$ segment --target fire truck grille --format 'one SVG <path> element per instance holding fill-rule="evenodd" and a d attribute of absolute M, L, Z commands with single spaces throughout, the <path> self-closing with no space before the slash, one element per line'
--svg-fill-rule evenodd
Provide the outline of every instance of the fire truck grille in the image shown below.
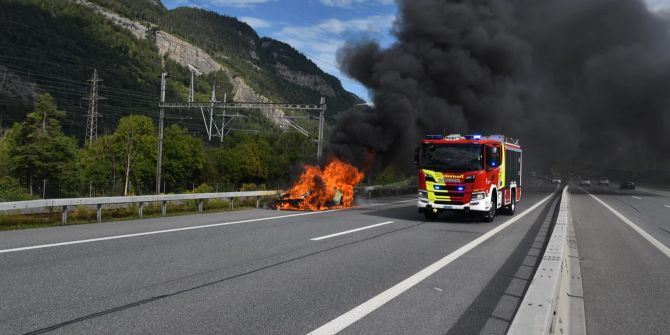
<path fill-rule="evenodd" d="M 462 205 L 465 204 L 461 201 L 450 201 L 440 200 L 436 200 L 435 202 L 436 204 L 447 205 Z"/>
<path fill-rule="evenodd" d="M 461 197 L 465 194 L 462 192 L 436 192 L 438 191 L 434 192 L 436 196 L 441 197 Z"/>

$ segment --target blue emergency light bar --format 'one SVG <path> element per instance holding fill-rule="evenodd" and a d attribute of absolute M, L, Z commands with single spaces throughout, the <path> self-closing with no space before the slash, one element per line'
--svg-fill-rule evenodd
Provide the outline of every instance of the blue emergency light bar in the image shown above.
<path fill-rule="evenodd" d="M 426 134 L 425 139 L 432 140 L 439 140 L 443 139 L 443 136 L 441 135 L 427 135 Z"/>
<path fill-rule="evenodd" d="M 472 135 L 465 135 L 465 138 L 471 140 L 478 140 L 482 138 L 482 135 L 476 134 Z"/>

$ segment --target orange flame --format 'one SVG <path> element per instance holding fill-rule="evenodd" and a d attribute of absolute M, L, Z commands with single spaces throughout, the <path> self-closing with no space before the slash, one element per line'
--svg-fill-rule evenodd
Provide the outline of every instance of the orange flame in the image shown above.
<path fill-rule="evenodd" d="M 315 211 L 352 206 L 354 199 L 354 187 L 360 183 L 364 177 L 364 173 L 353 166 L 338 159 L 334 158 L 323 168 L 316 166 L 305 165 L 304 170 L 298 181 L 283 195 L 282 200 L 275 206 L 279 209 L 302 210 L 308 210 Z"/>

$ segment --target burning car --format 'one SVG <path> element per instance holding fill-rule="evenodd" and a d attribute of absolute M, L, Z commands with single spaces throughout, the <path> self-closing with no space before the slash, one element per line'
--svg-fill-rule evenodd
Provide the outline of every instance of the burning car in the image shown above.
<path fill-rule="evenodd" d="M 332 159 L 323 167 L 306 165 L 301 175 L 296 183 L 286 192 L 282 196 L 275 204 L 275 209 L 318 211 L 352 206 L 354 202 L 354 187 L 358 185 L 364 178 L 364 173 L 352 165 L 337 159 Z"/>

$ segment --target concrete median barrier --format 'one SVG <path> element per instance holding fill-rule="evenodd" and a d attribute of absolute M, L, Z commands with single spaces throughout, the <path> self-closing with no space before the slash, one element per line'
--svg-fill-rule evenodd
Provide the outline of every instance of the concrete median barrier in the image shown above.
<path fill-rule="evenodd" d="M 507 334 L 516 335 L 539 334 L 586 334 L 585 326 L 583 296 L 581 274 L 579 266 L 579 258 L 572 218 L 570 211 L 568 187 L 566 186 L 563 190 L 558 217 L 551 236 L 537 270 L 509 329 Z"/>

